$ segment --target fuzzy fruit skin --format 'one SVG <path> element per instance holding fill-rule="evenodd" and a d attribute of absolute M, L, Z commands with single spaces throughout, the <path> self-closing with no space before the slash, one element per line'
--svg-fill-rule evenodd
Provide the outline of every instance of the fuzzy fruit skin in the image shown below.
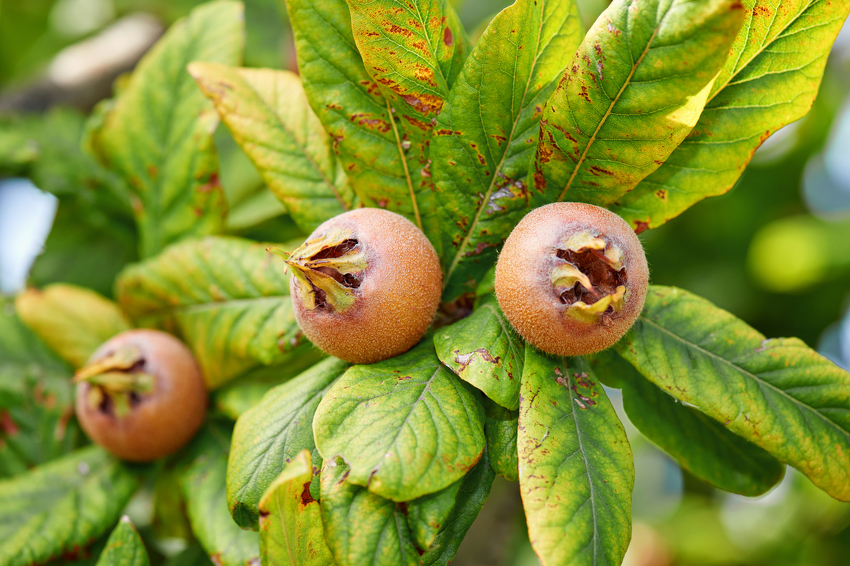
<path fill-rule="evenodd" d="M 642 311 L 648 286 L 649 271 L 642 245 L 631 227 L 619 216 L 605 209 L 590 204 L 562 202 L 547 205 L 533 210 L 517 225 L 504 244 L 496 267 L 495 286 L 497 298 L 503 311 L 514 327 L 528 342 L 547 353 L 565 356 L 583 355 L 597 352 L 612 346 L 627 332 Z M 623 263 L 628 277 L 626 285 L 628 299 L 622 311 L 606 326 L 598 323 L 588 324 L 565 315 L 568 306 L 562 303 L 552 286 L 550 275 L 554 265 L 555 252 L 565 236 L 586 230 L 618 246 L 624 253 Z"/>
<path fill-rule="evenodd" d="M 442 274 L 437 254 L 428 239 L 413 223 L 399 214 L 376 208 L 362 208 L 346 212 L 324 222 L 306 240 L 318 238 L 334 227 L 348 228 L 363 246 L 367 263 L 360 285 L 355 291 L 356 301 L 344 312 L 306 309 L 298 298 L 299 289 L 294 276 L 290 283 L 295 315 L 301 329 L 311 342 L 326 353 L 351 363 L 364 364 L 377 362 L 403 353 L 416 344 L 428 329 L 436 312 L 442 292 Z"/>
<path fill-rule="evenodd" d="M 147 462 L 174 453 L 191 439 L 203 424 L 207 402 L 207 394 L 199 368 L 189 349 L 175 337 L 157 330 L 138 329 L 121 333 L 101 345 L 90 358 L 89 363 L 103 358 L 122 346 L 131 345 L 138 347 L 145 361 L 143 370 L 155 377 L 154 392 L 141 395 L 141 400 L 126 417 L 120 418 L 89 405 L 87 395 L 91 385 L 86 382 L 78 383 L 76 393 L 76 411 L 79 422 L 90 439 L 117 457 L 134 462 Z"/>

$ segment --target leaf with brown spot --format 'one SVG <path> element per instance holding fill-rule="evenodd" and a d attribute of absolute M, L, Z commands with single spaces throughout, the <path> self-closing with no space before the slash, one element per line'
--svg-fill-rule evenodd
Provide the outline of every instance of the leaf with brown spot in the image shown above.
<path fill-rule="evenodd" d="M 695 2 L 676 0 L 615 0 L 593 25 L 572 60 L 571 71 L 565 74 L 543 111 L 540 143 L 535 160 L 535 169 L 546 182 L 535 182 L 535 187 L 550 201 L 571 200 L 606 206 L 634 187 L 668 157 L 696 124 L 710 90 L 714 77 L 720 70 L 743 19 L 743 11 L 734 7 L 738 0 L 710 0 Z M 542 159 L 549 152 L 562 158 Z"/>
<path fill-rule="evenodd" d="M 149 566 L 149 559 L 143 542 L 128 516 L 124 515 L 107 540 L 106 545 L 95 566 Z"/>
<path fill-rule="evenodd" d="M 341 458 L 330 461 L 325 460 L 322 467 L 320 484 L 322 517 L 325 522 L 325 535 L 337 566 L 418 566 L 419 554 L 413 543 L 404 510 L 404 504 L 396 503 L 375 494 L 363 487 L 348 482 L 349 468 Z"/>
<path fill-rule="evenodd" d="M 116 295 L 123 308 L 141 326 L 165 327 L 179 334 L 193 352 L 201 367 L 208 389 L 215 389 L 231 379 L 257 366 L 281 363 L 310 348 L 295 320 L 289 295 L 289 279 L 284 262 L 266 250 L 268 245 L 231 237 L 208 237 L 202 239 L 185 241 L 171 246 L 155 257 L 128 267 L 120 273 L 116 283 Z M 282 249 L 293 250 L 303 242 L 299 240 L 281 244 Z"/>
<path fill-rule="evenodd" d="M 384 0 L 380 1 L 348 0 L 354 37 L 367 71 L 378 85 L 392 115 L 397 154 L 403 157 L 409 191 L 406 200 L 412 204 L 415 220 L 438 249 L 441 244 L 432 179 L 422 171 L 429 171 L 430 157 L 430 142 L 435 121 L 468 53 L 466 34 L 449 0 Z M 410 142 L 406 148 L 403 141 Z"/>
<path fill-rule="evenodd" d="M 229 460 L 227 480 L 227 505 L 236 523 L 243 528 L 258 529 L 258 504 L 263 494 L 279 475 L 280 470 L 300 452 L 305 449 L 311 450 L 314 466 L 321 466 L 321 458 L 315 448 L 312 425 L 316 410 L 323 396 L 348 367 L 346 363 L 334 358 L 328 358 L 288 381 L 271 389 L 256 406 L 242 415 L 236 423 Z"/>
<path fill-rule="evenodd" d="M 215 63 L 196 62 L 190 65 L 189 70 L 206 96 L 213 101 L 220 116 L 237 142 L 256 167 L 271 191 L 285 204 L 287 211 L 302 231 L 309 233 L 327 219 L 357 207 L 359 203 L 333 153 L 331 141 L 308 104 L 299 77 L 292 72 L 267 69 L 239 69 Z"/>
<path fill-rule="evenodd" d="M 513 227 L 535 202 L 526 185 L 525 179 L 534 149 L 540 116 L 538 109 L 548 99 L 571 56 L 581 39 L 582 27 L 575 3 L 550 0 L 521 0 L 504 10 L 491 22 L 466 62 L 445 103 L 436 125 L 438 135 L 432 143 L 434 180 L 437 186 L 438 212 L 443 233 L 444 300 L 451 300 L 470 289 L 466 282 L 479 280 L 496 258 L 496 252 Z M 464 217 L 473 219 L 470 223 L 458 222 Z"/>
<path fill-rule="evenodd" d="M 403 131 L 382 94 L 381 88 L 366 70 L 353 35 L 349 10 L 345 0 L 288 0 L 286 4 L 296 44 L 300 74 L 308 102 L 330 138 L 332 150 L 337 156 L 354 191 L 364 206 L 378 206 L 402 214 L 421 227 L 423 210 L 427 213 L 434 208 L 420 205 L 419 200 L 433 198 L 427 189 L 411 179 L 422 168 L 404 146 Z M 436 246 L 441 242 L 426 231 Z"/>
<path fill-rule="evenodd" d="M 663 390 L 726 426 L 728 430 L 762 448 L 780 461 L 798 469 L 816 485 L 837 499 L 850 502 L 850 374 L 796 339 L 768 339 L 745 323 L 701 298 L 674 287 L 651 286 L 643 313 L 628 334 L 615 347 L 643 376 Z"/>
<path fill-rule="evenodd" d="M 139 485 L 141 475 L 147 468 L 128 465 L 116 459 L 97 446 L 88 446 L 11 478 L 0 481 L 0 564 L 7 566 L 28 566 L 45 563 L 66 553 L 74 553 L 86 547 L 116 524 L 122 511 Z"/>
<path fill-rule="evenodd" d="M 479 389 L 491 399 L 508 409 L 515 410 L 519 407 L 519 391 L 526 345 L 515 332 L 501 310 L 495 296 L 491 296 L 482 302 L 472 315 L 436 332 L 433 339 L 439 359 L 461 378 Z"/>
<path fill-rule="evenodd" d="M 700 200 L 728 192 L 735 184 L 759 146 L 774 132 L 807 114 L 818 92 L 829 52 L 850 10 L 849 2 L 822 0 L 784 0 L 780 3 L 763 0 L 745 0 L 746 18 L 724 67 L 716 79 L 704 111 L 695 128 L 663 165 L 611 208 L 637 228 L 640 222 L 649 228 L 655 228 L 675 217 Z M 658 196 L 659 189 L 667 190 L 665 199 Z"/>
<path fill-rule="evenodd" d="M 89 289 L 61 283 L 47 285 L 43 290 L 29 289 L 16 296 L 15 303 L 16 309 L 21 320 L 44 340 L 50 347 L 75 368 L 81 367 L 101 344 L 115 335 L 131 328 L 129 321 L 117 304 Z"/>
<path fill-rule="evenodd" d="M 441 363 L 430 340 L 426 339 L 405 354 L 374 364 L 354 366 L 345 373 L 324 396 L 316 412 L 313 429 L 317 447 L 325 460 L 341 456 L 351 467 L 347 482 L 367 487 L 370 492 L 393 501 L 404 502 L 445 488 L 462 477 L 480 459 L 484 446 L 484 414 L 475 391 Z M 396 379 L 399 375 L 411 377 L 406 380 Z"/>
<path fill-rule="evenodd" d="M 553 566 L 565 564 L 612 565 L 621 564 L 631 537 L 631 496 L 634 483 L 634 468 L 631 450 L 624 429 L 602 387 L 594 377 L 589 365 L 581 358 L 550 357 L 529 346 L 526 350 L 518 428 L 519 482 L 531 543 L 543 566 Z"/>
<path fill-rule="evenodd" d="M 174 24 L 165 35 L 142 59 L 113 101 L 108 102 L 90 123 L 88 146 L 104 163 L 127 181 L 140 235 L 140 257 L 154 256 L 166 246 L 186 237 L 220 233 L 223 229 L 227 206 L 218 178 L 218 161 L 213 143 L 213 136 L 218 118 L 212 105 L 198 89 L 185 67 L 191 61 L 209 61 L 232 65 L 240 64 L 244 47 L 244 20 L 242 3 L 220 0 L 197 7 L 184 19 Z"/>
<path fill-rule="evenodd" d="M 228 512 L 225 486 L 231 430 L 228 424 L 207 422 L 186 450 L 188 463 L 180 471 L 180 487 L 192 532 L 208 555 L 221 566 L 244 566 L 259 558 L 260 542 L 257 533 L 240 529 Z"/>
<path fill-rule="evenodd" d="M 313 467 L 309 450 L 301 450 L 286 466 L 277 478 L 269 487 L 259 502 L 260 524 L 260 558 L 264 566 L 334 566 L 334 560 L 324 538 L 323 526 L 319 503 L 310 496 L 309 488 L 313 478 Z"/>

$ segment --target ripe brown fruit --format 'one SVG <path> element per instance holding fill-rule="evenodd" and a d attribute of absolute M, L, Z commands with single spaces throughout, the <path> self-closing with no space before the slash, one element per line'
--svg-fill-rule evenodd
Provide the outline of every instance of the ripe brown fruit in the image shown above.
<path fill-rule="evenodd" d="M 373 363 L 405 352 L 418 342 L 430 325 L 440 301 L 442 276 L 437 254 L 425 235 L 410 221 L 396 213 L 374 208 L 362 208 L 343 213 L 323 223 L 310 235 L 305 243 L 288 256 L 287 262 L 293 273 L 290 286 L 295 315 L 304 334 L 318 347 L 327 353 L 352 363 Z"/>
<path fill-rule="evenodd" d="M 606 209 L 584 203 L 554 203 L 533 210 L 520 221 L 506 241 L 498 260 L 495 279 L 495 289 L 500 306 L 514 327 L 529 343 L 548 353 L 567 356 L 590 354 L 607 348 L 619 340 L 632 325 L 642 310 L 647 290 L 649 272 L 643 248 L 635 233 L 623 219 Z"/>
<path fill-rule="evenodd" d="M 139 329 L 120 333 L 96 349 L 86 366 L 77 371 L 76 412 L 82 428 L 94 442 L 119 458 L 136 462 L 146 462 L 174 453 L 191 439 L 203 423 L 207 400 L 207 394 L 200 371 L 189 349 L 176 338 L 166 333 L 154 330 Z"/>

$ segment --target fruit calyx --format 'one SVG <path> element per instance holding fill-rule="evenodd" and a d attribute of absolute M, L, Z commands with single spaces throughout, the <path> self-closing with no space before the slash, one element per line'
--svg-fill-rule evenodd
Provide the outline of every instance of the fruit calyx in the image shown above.
<path fill-rule="evenodd" d="M 356 297 L 355 291 L 360 285 L 367 266 L 366 254 L 362 244 L 354 236 L 351 230 L 336 226 L 320 237 L 307 241 L 290 254 L 274 248 L 268 250 L 284 257 L 287 266 L 291 268 L 297 284 L 298 296 L 305 309 L 344 312 L 354 304 Z"/>
<path fill-rule="evenodd" d="M 627 300 L 626 291 L 627 274 L 623 261 L 623 252 L 616 244 L 585 230 L 566 236 L 556 250 L 555 266 L 551 273 L 551 280 L 554 291 L 561 301 L 568 306 L 564 315 L 589 324 L 596 323 L 607 326 L 615 315 L 623 309 Z"/>
<path fill-rule="evenodd" d="M 153 393 L 155 381 L 154 376 L 143 371 L 144 358 L 139 348 L 132 345 L 125 345 L 104 357 L 94 361 L 79 369 L 72 378 L 74 383 L 86 382 L 90 384 L 87 401 L 92 409 L 97 408 L 106 413 L 110 413 L 119 418 L 123 418 L 130 414 L 131 408 L 140 402 L 142 394 Z"/>

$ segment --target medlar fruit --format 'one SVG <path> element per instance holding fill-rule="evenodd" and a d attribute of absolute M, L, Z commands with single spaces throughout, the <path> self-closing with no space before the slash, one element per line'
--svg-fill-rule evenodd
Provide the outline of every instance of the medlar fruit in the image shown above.
<path fill-rule="evenodd" d="M 401 215 L 377 208 L 362 208 L 343 213 L 323 223 L 310 235 L 305 243 L 290 254 L 282 252 L 293 274 L 290 285 L 295 316 L 306 337 L 326 353 L 352 363 L 373 363 L 405 352 L 418 342 L 430 325 L 438 306 L 441 294 L 442 275 L 437 254 L 425 235 L 412 223 Z"/>
<path fill-rule="evenodd" d="M 632 325 L 642 310 L 647 290 L 649 272 L 642 245 L 632 229 L 623 219 L 608 210 L 588 204 L 563 202 L 550 204 L 533 210 L 522 219 L 505 242 L 496 267 L 495 288 L 498 301 L 508 320 L 528 342 L 547 353 L 568 356 L 590 354 L 607 348 L 619 340 Z"/>
<path fill-rule="evenodd" d="M 85 366 L 76 372 L 76 413 L 82 428 L 93 441 L 117 457 L 134 462 L 147 462 L 175 452 L 193 437 L 203 422 L 206 408 L 207 394 L 199 368 L 189 349 L 173 336 L 156 330 L 138 329 L 116 335 L 98 348 Z"/>

